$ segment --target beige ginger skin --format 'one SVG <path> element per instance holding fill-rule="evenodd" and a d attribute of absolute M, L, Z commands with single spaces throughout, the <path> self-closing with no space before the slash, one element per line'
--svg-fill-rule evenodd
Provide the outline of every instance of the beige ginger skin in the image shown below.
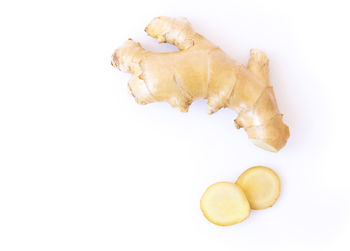
<path fill-rule="evenodd" d="M 250 50 L 250 58 L 247 66 L 241 65 L 226 55 L 222 50 L 194 31 L 188 21 L 184 18 L 157 17 L 152 20 L 145 30 L 147 34 L 155 38 L 160 42 L 171 43 L 178 47 L 179 51 L 167 53 L 155 53 L 143 49 L 140 44 L 130 39 L 114 52 L 112 59 L 112 65 L 122 71 L 132 73 L 129 83 L 129 88 L 137 103 L 144 104 L 161 101 L 167 102 L 172 106 L 182 112 L 187 112 L 192 102 L 198 99 L 208 99 L 208 113 L 212 114 L 222 108 L 230 108 L 237 112 L 238 116 L 234 121 L 237 128 L 244 128 L 250 140 L 256 145 L 268 151 L 277 152 L 285 145 L 289 135 L 289 128 L 282 120 L 282 115 L 279 111 L 272 87 L 269 80 L 269 61 L 267 57 L 262 51 L 255 49 Z"/>

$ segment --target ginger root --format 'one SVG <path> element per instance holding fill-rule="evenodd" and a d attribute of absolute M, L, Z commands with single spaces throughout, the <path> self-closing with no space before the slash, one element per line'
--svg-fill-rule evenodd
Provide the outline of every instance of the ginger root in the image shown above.
<path fill-rule="evenodd" d="M 160 101 L 165 101 L 180 111 L 186 112 L 193 101 L 199 99 L 208 99 L 208 113 L 211 114 L 225 107 L 232 109 L 239 114 L 234 122 L 237 128 L 244 128 L 250 140 L 256 145 L 268 151 L 277 152 L 285 145 L 289 135 L 289 127 L 282 122 L 282 114 L 279 112 L 272 87 L 269 81 L 269 71 L 268 58 L 262 51 L 255 49 L 250 50 L 250 57 L 247 67 L 239 64 L 230 58 L 218 47 L 212 44 L 202 36 L 194 31 L 188 21 L 182 18 L 157 17 L 152 20 L 145 30 L 147 34 L 157 39 L 161 43 L 165 42 L 173 44 L 181 51 L 168 53 L 156 53 L 144 50 L 140 44 L 130 39 L 121 47 L 114 52 L 111 63 L 121 71 L 133 73 L 129 83 L 129 88 L 137 103 L 144 104 Z"/>
<path fill-rule="evenodd" d="M 256 210 L 265 209 L 272 206 L 276 202 L 279 197 L 281 188 L 280 180 L 277 174 L 271 169 L 266 167 L 260 166 L 257 166 L 250 168 L 240 175 L 236 182 L 242 189 L 247 197 L 251 208 Z"/>
<path fill-rule="evenodd" d="M 205 217 L 211 222 L 217 225 L 224 226 L 232 225 L 243 221 L 249 216 L 250 212 L 250 206 L 248 201 L 244 193 L 241 188 L 237 185 L 233 183 L 229 182 L 220 182 L 212 185 L 206 190 L 201 199 L 200 204 L 201 209 Z"/>

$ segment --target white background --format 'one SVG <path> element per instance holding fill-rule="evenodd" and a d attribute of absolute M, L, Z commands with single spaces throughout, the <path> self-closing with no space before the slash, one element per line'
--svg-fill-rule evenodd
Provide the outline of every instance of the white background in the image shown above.
<path fill-rule="evenodd" d="M 21 250 L 204 250 L 349 250 L 350 223 L 349 140 L 350 91 L 349 8 L 344 1 L 197 1 L 181 0 L 109 1 L 1 1 L 0 6 L 0 251 Z M 145 48 L 156 52 L 173 51 L 175 47 L 158 43 L 143 32 L 144 28 L 152 18 L 161 15 L 187 17 L 197 31 L 219 46 L 240 63 L 248 62 L 250 48 L 260 48 L 270 57 L 271 79 L 280 108 L 291 131 L 291 136 L 286 147 L 276 154 L 264 151 L 251 144 L 243 130 L 236 130 L 233 125 L 235 113 L 229 110 L 222 110 L 211 116 L 206 115 L 206 100 L 194 102 L 188 113 L 181 113 L 164 103 L 141 106 L 136 104 L 127 87 L 129 75 L 118 71 L 110 65 L 110 58 L 114 50 L 130 37 L 142 43 Z M 204 218 L 199 207 L 199 198 L 209 185 L 218 181 L 233 181 L 246 169 L 254 165 L 265 165 L 274 169 L 281 177 L 282 191 L 279 201 L 270 209 L 255 212 L 243 223 L 228 227 L 215 226 Z"/>

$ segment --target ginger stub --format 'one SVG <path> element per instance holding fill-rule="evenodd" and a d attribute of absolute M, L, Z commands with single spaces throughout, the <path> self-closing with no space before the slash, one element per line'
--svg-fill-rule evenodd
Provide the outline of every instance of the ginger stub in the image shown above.
<path fill-rule="evenodd" d="M 270 207 L 276 202 L 280 195 L 281 185 L 280 180 L 278 176 L 274 171 L 269 168 L 261 166 L 258 166 L 250 168 L 240 175 L 236 182 L 242 189 L 247 197 L 251 208 L 256 210 L 263 209 Z"/>
<path fill-rule="evenodd" d="M 232 225 L 243 221 L 249 216 L 250 212 L 250 206 L 248 201 L 244 193 L 241 188 L 237 185 L 233 183 L 229 182 L 220 182 L 212 185 L 206 190 L 201 199 L 200 204 L 201 209 L 205 217 L 211 222 L 217 225 L 224 226 Z"/>
<path fill-rule="evenodd" d="M 155 38 L 160 42 L 165 42 L 173 44 L 178 47 L 180 51 L 168 53 L 155 53 L 143 49 L 140 44 L 130 39 L 114 52 L 111 63 L 120 70 L 132 74 L 129 84 L 129 88 L 137 103 L 144 104 L 161 101 L 167 102 L 172 106 L 182 112 L 187 112 L 192 102 L 198 99 L 208 99 L 208 113 L 212 114 L 222 108 L 230 108 L 237 112 L 238 116 L 234 121 L 236 127 L 245 129 L 250 140 L 257 146 L 269 151 L 277 152 L 285 145 L 289 136 L 289 128 L 282 120 L 282 115 L 279 111 L 272 87 L 269 78 L 269 61 L 267 57 L 262 51 L 255 49 L 250 50 L 250 58 L 247 66 L 241 65 L 229 57 L 218 47 L 212 44 L 202 36 L 194 31 L 188 21 L 182 18 L 157 17 L 152 20 L 145 30 L 147 34 Z"/>

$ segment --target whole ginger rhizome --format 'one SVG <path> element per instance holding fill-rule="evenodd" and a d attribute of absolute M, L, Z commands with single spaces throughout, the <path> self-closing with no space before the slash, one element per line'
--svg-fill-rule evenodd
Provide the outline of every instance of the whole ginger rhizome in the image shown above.
<path fill-rule="evenodd" d="M 285 145 L 289 136 L 289 128 L 282 120 L 282 115 L 279 111 L 272 87 L 269 80 L 269 61 L 267 57 L 262 51 L 255 49 L 250 50 L 250 57 L 247 67 L 239 64 L 229 57 L 218 47 L 212 44 L 202 36 L 194 31 L 188 21 L 182 18 L 157 17 L 152 20 L 145 30 L 148 35 L 157 38 L 159 42 L 165 42 L 173 44 L 178 47 L 180 51 L 168 53 L 155 53 L 143 49 L 140 44 L 130 39 L 121 47 L 114 52 L 111 64 L 121 70 L 132 74 L 129 84 L 129 88 L 137 103 L 142 104 L 147 104 L 152 102 L 165 101 L 180 111 L 186 112 L 193 101 L 199 99 L 208 99 L 208 113 L 211 114 L 225 107 L 235 110 L 239 114 L 234 122 L 237 128 L 244 128 L 250 140 L 256 145 L 268 151 L 277 152 Z"/>

